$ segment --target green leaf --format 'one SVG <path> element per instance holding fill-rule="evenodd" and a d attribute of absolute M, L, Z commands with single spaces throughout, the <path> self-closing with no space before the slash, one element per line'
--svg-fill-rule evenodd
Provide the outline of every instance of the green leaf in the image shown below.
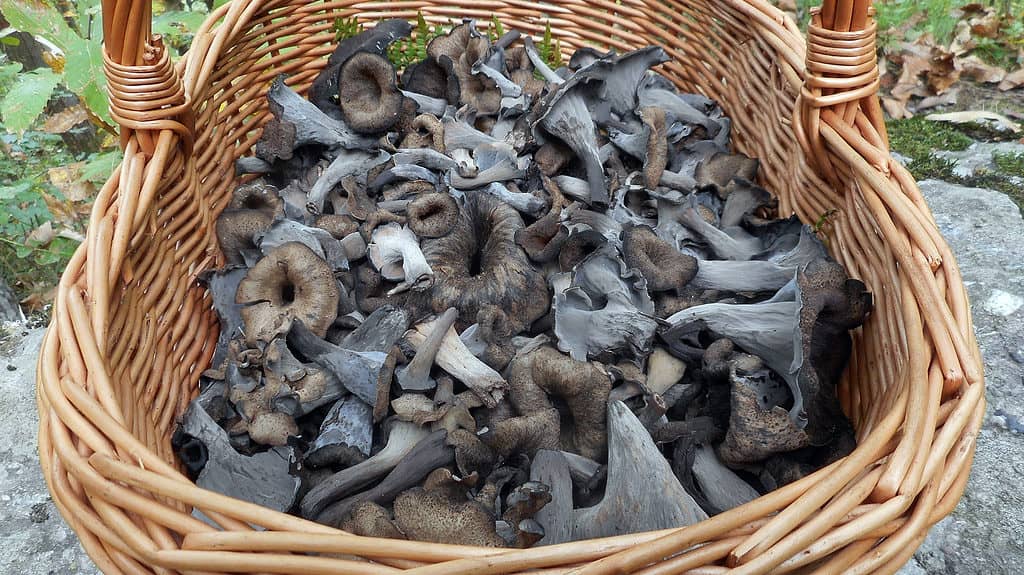
<path fill-rule="evenodd" d="M 68 26 L 59 10 L 42 0 L 0 0 L 0 10 L 13 28 L 41 36 L 55 44 L 63 51 L 65 59 L 64 82 L 69 90 L 82 97 L 95 115 L 108 124 L 113 124 L 108 108 L 101 42 L 102 26 L 94 21 L 92 40 L 82 39 Z"/>
<path fill-rule="evenodd" d="M 22 68 L 21 63 L 12 63 L 10 64 L 0 65 L 0 88 L 4 87 L 15 78 Z"/>
<path fill-rule="evenodd" d="M 22 244 L 15 247 L 15 254 L 17 258 L 21 259 L 25 259 L 33 253 L 34 247 Z"/>
<path fill-rule="evenodd" d="M 14 185 L 8 186 L 0 186 L 0 200 L 10 200 L 15 199 L 18 195 L 31 190 L 33 183 L 29 180 L 17 181 Z"/>
<path fill-rule="evenodd" d="M 35 258 L 36 263 L 42 266 L 54 264 L 58 262 L 62 259 L 60 254 L 49 250 L 45 250 L 38 252 Z"/>
<path fill-rule="evenodd" d="M 0 0 L 0 10 L 11 26 L 15 29 L 44 37 L 55 44 L 68 56 L 78 40 L 82 40 L 68 26 L 59 10 L 42 0 Z"/>
<path fill-rule="evenodd" d="M 109 114 L 109 106 L 106 90 L 106 78 L 103 68 L 102 47 L 98 40 L 88 41 L 75 36 L 73 41 L 74 47 L 71 51 L 65 53 L 66 61 L 64 72 L 64 82 L 69 90 L 82 97 L 92 113 L 108 124 L 113 125 L 113 121 Z"/>
<path fill-rule="evenodd" d="M 97 154 L 89 162 L 84 165 L 80 174 L 81 178 L 87 181 L 95 183 L 103 183 L 112 174 L 114 169 L 122 159 L 122 152 L 118 150 Z"/>
<path fill-rule="evenodd" d="M 15 36 L 5 36 L 0 38 L 0 44 L 11 46 L 20 46 L 21 43 L 19 38 Z"/>
<path fill-rule="evenodd" d="M 171 36 L 193 33 L 200 27 L 205 20 L 208 14 L 204 12 L 192 11 L 170 11 L 153 18 L 153 33 Z"/>
<path fill-rule="evenodd" d="M 0 114 L 8 131 L 22 133 L 31 126 L 33 122 L 42 112 L 51 94 L 59 82 L 59 77 L 47 68 L 41 68 L 20 75 L 15 83 L 0 104 Z"/>

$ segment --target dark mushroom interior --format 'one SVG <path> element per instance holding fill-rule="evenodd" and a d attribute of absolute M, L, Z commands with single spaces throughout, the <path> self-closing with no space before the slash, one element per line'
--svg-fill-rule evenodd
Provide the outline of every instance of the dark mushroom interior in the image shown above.
<path fill-rule="evenodd" d="M 850 353 L 850 336 L 871 311 L 871 294 L 829 256 L 814 230 L 778 210 L 769 192 L 757 186 L 758 161 L 729 149 L 730 122 L 719 105 L 699 95 L 682 94 L 651 68 L 669 59 L 657 46 L 622 54 L 581 48 L 564 67 L 545 58 L 530 39 L 512 31 L 492 41 L 469 20 L 424 45 L 426 58 L 399 71 L 388 61 L 388 46 L 412 30 L 406 22 L 390 21 L 340 42 L 305 100 L 278 77 L 268 94 L 272 118 L 255 148 L 257 157 L 239 159 L 238 174 L 249 174 L 216 224 L 226 267 L 202 274 L 223 325 L 214 360 L 173 441 L 184 467 L 203 487 L 368 536 L 499 547 L 523 547 L 688 525 L 753 499 L 848 454 L 855 447 L 853 430 L 837 401 L 836 388 Z"/>

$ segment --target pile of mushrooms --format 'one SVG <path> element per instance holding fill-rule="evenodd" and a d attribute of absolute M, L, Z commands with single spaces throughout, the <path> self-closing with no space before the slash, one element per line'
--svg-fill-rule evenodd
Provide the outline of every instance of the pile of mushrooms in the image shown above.
<path fill-rule="evenodd" d="M 758 161 L 728 150 L 730 122 L 715 101 L 681 92 L 650 68 L 669 59 L 657 46 L 622 54 L 583 48 L 559 69 L 548 68 L 529 38 L 511 31 L 491 43 L 469 20 L 429 42 L 426 59 L 398 73 L 387 59 L 387 46 L 411 31 L 409 23 L 393 19 L 341 42 L 304 99 L 278 77 L 268 91 L 270 119 L 252 155 L 236 162 L 242 180 L 215 226 L 226 265 L 203 275 L 222 325 L 213 363 L 172 441 L 183 464 L 201 486 L 363 535 L 472 545 L 521 547 L 688 525 L 751 500 L 847 454 L 854 446 L 853 429 L 839 407 L 835 390 L 851 349 L 849 331 L 864 323 L 872 296 L 829 257 L 815 232 L 792 217 L 780 220 L 771 194 L 756 185 Z"/>

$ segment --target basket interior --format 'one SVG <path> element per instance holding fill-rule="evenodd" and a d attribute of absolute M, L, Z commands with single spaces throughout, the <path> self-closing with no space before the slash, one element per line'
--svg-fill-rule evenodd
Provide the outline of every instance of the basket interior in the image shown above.
<path fill-rule="evenodd" d="M 236 183 L 232 162 L 250 151 L 269 115 L 264 94 L 277 74 L 289 74 L 289 83 L 302 94 L 325 63 L 334 43 L 331 27 L 335 18 L 357 16 L 367 24 L 382 18 L 416 18 L 417 8 L 391 10 L 383 3 L 276 1 L 246 3 L 252 14 L 249 23 L 228 34 L 211 69 L 208 55 L 189 55 L 188 67 L 205 60 L 210 75 L 187 72 L 195 117 L 195 143 L 192 158 L 179 152 L 169 162 L 157 193 L 157 209 L 152 221 L 139 228 L 125 265 L 125 282 L 112 307 L 112 336 L 107 344 L 111 373 L 121 387 L 121 402 L 129 430 L 169 462 L 174 460 L 169 441 L 175 421 L 196 391 L 200 374 L 208 365 L 217 336 L 217 320 L 207 292 L 195 282 L 196 274 L 221 262 L 212 225 Z M 900 294 L 891 292 L 896 272 L 893 256 L 874 231 L 876 226 L 853 193 L 838 194 L 810 168 L 793 133 L 792 118 L 800 71 L 777 57 L 779 37 L 760 33 L 747 14 L 725 2 L 630 0 L 619 3 L 605 0 L 567 6 L 499 3 L 492 7 L 416 4 L 428 20 L 438 24 L 474 16 L 484 29 L 495 14 L 506 26 L 539 36 L 548 22 L 566 57 L 579 46 L 614 47 L 620 52 L 650 44 L 662 45 L 672 59 L 659 70 L 684 90 L 701 93 L 720 102 L 733 123 L 734 148 L 761 161 L 761 184 L 778 196 L 783 213 L 794 211 L 808 224 L 825 223 L 830 251 L 854 276 L 863 280 L 875 295 L 876 309 L 866 326 L 854 333 L 854 353 L 840 389 L 841 402 L 861 437 L 884 413 L 896 390 L 905 356 L 899 310 Z M 798 31 L 790 27 L 793 42 L 802 42 Z"/>

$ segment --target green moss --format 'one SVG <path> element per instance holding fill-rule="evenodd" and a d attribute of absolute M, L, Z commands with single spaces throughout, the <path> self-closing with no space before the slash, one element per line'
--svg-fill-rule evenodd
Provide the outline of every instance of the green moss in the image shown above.
<path fill-rule="evenodd" d="M 971 139 L 949 124 L 925 120 L 919 117 L 909 119 L 893 120 L 887 122 L 891 149 L 908 159 L 907 167 L 917 180 L 933 178 L 951 181 L 955 179 L 953 172 L 957 162 L 937 157 L 936 152 L 947 150 L 954 151 L 964 150 L 972 143 Z"/>
<path fill-rule="evenodd" d="M 913 158 L 922 158 L 937 151 L 945 150 L 958 151 L 966 149 L 972 142 L 970 138 L 951 125 L 946 123 L 930 121 L 920 117 L 914 117 L 909 119 L 889 120 L 887 124 L 891 148 L 902 155 Z"/>
<path fill-rule="evenodd" d="M 1024 152 L 1012 153 L 1003 153 L 996 151 L 992 155 L 993 162 L 996 166 L 999 172 L 1005 175 L 1024 178 Z"/>

